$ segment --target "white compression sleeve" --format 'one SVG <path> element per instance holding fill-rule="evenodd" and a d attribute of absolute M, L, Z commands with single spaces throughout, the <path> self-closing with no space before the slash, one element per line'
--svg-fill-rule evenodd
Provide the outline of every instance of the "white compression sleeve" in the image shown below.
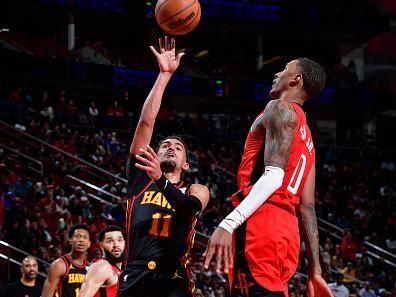
<path fill-rule="evenodd" d="M 285 173 L 282 168 L 270 166 L 266 166 L 264 174 L 260 178 L 254 185 L 249 193 L 246 197 L 219 225 L 219 226 L 231 233 L 242 224 L 282 185 L 283 179 Z"/>

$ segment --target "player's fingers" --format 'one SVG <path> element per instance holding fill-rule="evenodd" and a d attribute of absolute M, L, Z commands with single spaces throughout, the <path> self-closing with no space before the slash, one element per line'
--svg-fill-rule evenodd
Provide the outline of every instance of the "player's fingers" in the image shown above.
<path fill-rule="evenodd" d="M 226 246 L 224 249 L 223 261 L 224 259 L 224 272 L 227 273 L 228 273 L 229 269 L 229 254 L 228 249 Z"/>
<path fill-rule="evenodd" d="M 170 48 L 169 43 L 169 37 L 167 36 L 165 36 L 165 51 L 169 51 L 169 46 Z"/>
<path fill-rule="evenodd" d="M 144 163 L 146 166 L 153 167 L 154 163 L 153 165 L 153 162 L 148 159 L 143 157 L 139 155 L 136 155 L 136 159 Z"/>
<path fill-rule="evenodd" d="M 307 292 L 308 297 L 315 297 L 314 289 L 311 281 L 308 281 L 307 288 L 308 289 Z"/>
<path fill-rule="evenodd" d="M 139 148 L 139 151 L 142 153 L 146 156 L 148 160 L 153 161 L 154 161 L 154 157 L 152 156 L 151 152 L 147 151 L 149 150 L 144 150 L 143 148 Z"/>
<path fill-rule="evenodd" d="M 207 249 L 204 262 L 204 268 L 207 269 L 209 268 L 210 262 L 215 252 L 215 248 L 210 242 L 208 248 L 209 249 Z"/>
<path fill-rule="evenodd" d="M 160 53 L 164 53 L 165 51 L 164 43 L 164 39 L 163 38 L 159 38 Z"/>
<path fill-rule="evenodd" d="M 157 51 L 153 46 L 150 46 L 150 49 L 156 57 L 159 55 L 160 55 Z"/>
<path fill-rule="evenodd" d="M 216 253 L 216 272 L 219 273 L 221 272 L 223 257 L 223 246 L 218 246 Z"/>
<path fill-rule="evenodd" d="M 185 55 L 185 52 L 181 52 L 177 54 L 176 59 L 177 63 L 180 63 L 181 58 Z"/>
<path fill-rule="evenodd" d="M 149 167 L 142 165 L 138 163 L 135 163 L 135 167 L 142 170 L 146 171 L 149 170 Z"/>
<path fill-rule="evenodd" d="M 156 153 L 150 145 L 145 146 L 147 147 L 147 151 L 150 152 L 150 153 L 152 156 L 153 157 L 156 159 L 157 158 L 157 154 Z"/>
<path fill-rule="evenodd" d="M 230 247 L 227 247 L 228 255 L 228 263 L 229 269 L 232 269 L 233 267 L 233 257 L 232 246 L 228 246 Z"/>
<path fill-rule="evenodd" d="M 171 49 L 174 50 L 175 50 L 175 46 L 176 48 L 175 43 L 175 38 L 172 37 L 171 40 Z"/>

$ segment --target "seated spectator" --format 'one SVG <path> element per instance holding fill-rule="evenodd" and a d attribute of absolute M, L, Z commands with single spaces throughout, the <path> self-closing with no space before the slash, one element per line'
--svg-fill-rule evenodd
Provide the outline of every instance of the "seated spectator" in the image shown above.
<path fill-rule="evenodd" d="M 343 283 L 347 284 L 351 284 L 355 282 L 356 280 L 356 269 L 353 264 L 352 262 L 348 262 L 346 266 L 340 270 L 340 272 L 343 276 Z"/>
<path fill-rule="evenodd" d="M 335 297 L 349 297 L 350 295 L 349 289 L 343 284 L 343 275 L 341 274 L 337 274 L 336 282 L 332 283 L 329 284 L 329 288 L 330 288 L 334 296 Z"/>

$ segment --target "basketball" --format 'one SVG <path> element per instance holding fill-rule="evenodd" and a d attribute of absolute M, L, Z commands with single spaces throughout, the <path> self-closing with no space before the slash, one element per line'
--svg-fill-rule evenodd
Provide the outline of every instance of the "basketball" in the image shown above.
<path fill-rule="evenodd" d="M 198 0 L 158 0 L 155 9 L 155 14 L 156 20 L 160 27 L 166 32 L 172 35 L 183 35 L 188 33 L 195 29 L 198 24 L 200 20 L 201 14 L 201 8 L 200 4 Z"/>

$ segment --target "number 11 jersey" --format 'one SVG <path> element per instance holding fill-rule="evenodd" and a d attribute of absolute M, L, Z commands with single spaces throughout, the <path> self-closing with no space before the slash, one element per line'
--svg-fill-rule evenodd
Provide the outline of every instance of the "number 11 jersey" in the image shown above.
<path fill-rule="evenodd" d="M 184 266 L 187 262 L 187 255 L 193 244 L 195 233 L 196 216 L 189 213 L 176 212 L 154 182 L 150 178 L 146 172 L 135 167 L 136 158 L 130 156 L 127 163 L 128 193 L 126 219 L 126 229 L 128 238 L 127 243 L 127 257 L 128 263 L 138 260 L 165 262 L 168 263 L 179 263 Z M 189 190 L 189 186 L 182 181 L 174 185 L 184 193 Z"/>

